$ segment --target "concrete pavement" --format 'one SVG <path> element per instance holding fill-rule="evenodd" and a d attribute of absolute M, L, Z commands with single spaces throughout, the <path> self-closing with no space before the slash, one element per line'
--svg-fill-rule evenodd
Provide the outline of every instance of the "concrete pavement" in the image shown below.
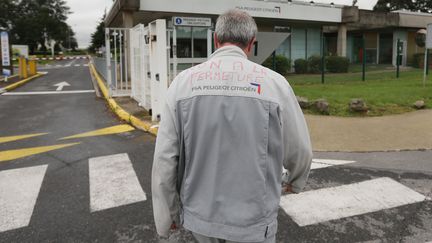
<path fill-rule="evenodd" d="M 361 118 L 351 118 L 324 116 L 305 115 L 310 131 L 314 151 L 349 151 L 353 152 L 388 151 L 415 150 L 432 149 L 432 110 L 422 110 L 403 114 L 379 117 Z"/>

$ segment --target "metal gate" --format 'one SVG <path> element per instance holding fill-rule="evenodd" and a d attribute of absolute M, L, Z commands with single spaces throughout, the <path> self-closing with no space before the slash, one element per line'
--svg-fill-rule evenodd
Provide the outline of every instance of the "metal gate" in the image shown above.
<path fill-rule="evenodd" d="M 130 77 L 129 58 L 129 54 L 130 52 L 128 43 L 129 41 L 130 29 L 124 28 L 106 28 L 105 34 L 106 52 L 106 59 L 107 73 L 106 77 L 109 89 L 110 96 L 129 96 L 131 93 Z"/>
<path fill-rule="evenodd" d="M 130 63 L 131 69 L 131 97 L 137 101 L 139 105 L 143 107 L 147 110 L 151 110 L 151 95 L 150 80 L 149 59 L 148 28 L 141 24 L 140 24 L 131 29 L 130 34 L 131 51 L 130 55 L 131 59 Z"/>

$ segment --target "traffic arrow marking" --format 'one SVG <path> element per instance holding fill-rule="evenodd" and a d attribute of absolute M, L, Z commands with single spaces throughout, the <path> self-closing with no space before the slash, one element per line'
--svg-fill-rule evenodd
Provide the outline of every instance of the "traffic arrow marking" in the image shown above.
<path fill-rule="evenodd" d="M 52 86 L 57 86 L 57 87 L 56 91 L 60 91 L 64 88 L 63 87 L 67 86 L 71 86 L 70 84 L 64 81 L 59 83 L 58 83 Z"/>

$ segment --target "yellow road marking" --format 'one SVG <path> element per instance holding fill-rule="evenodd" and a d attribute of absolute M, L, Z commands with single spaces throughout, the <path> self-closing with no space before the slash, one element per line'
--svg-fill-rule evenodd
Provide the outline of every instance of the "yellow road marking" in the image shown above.
<path fill-rule="evenodd" d="M 22 135 L 12 136 L 0 137 L 0 143 L 4 143 L 12 141 L 20 140 L 33 137 L 39 136 L 47 134 L 48 133 L 35 133 L 37 134 L 32 134 Z"/>
<path fill-rule="evenodd" d="M 35 147 L 31 148 L 17 149 L 4 151 L 0 151 L 0 162 L 5 161 L 21 158 L 50 151 L 59 149 L 76 145 L 81 143 L 68 143 L 70 144 L 66 144 L 47 146 Z"/>
<path fill-rule="evenodd" d="M 98 136 L 105 135 L 122 133 L 131 131 L 135 129 L 135 128 L 129 125 L 117 125 L 115 126 L 109 127 L 92 131 L 79 134 L 62 138 L 60 140 L 70 139 L 75 138 L 81 138 L 85 137 Z"/>

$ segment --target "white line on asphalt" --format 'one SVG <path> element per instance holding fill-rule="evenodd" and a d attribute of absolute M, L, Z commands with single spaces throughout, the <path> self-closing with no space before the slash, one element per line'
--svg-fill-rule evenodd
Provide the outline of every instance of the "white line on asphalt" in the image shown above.
<path fill-rule="evenodd" d="M 339 165 L 343 165 L 353 163 L 357 162 L 356 161 L 344 160 L 339 160 L 321 159 L 313 159 L 311 165 L 311 170 L 323 168 Z M 286 173 L 287 171 L 284 167 L 283 169 L 283 173 Z"/>
<path fill-rule="evenodd" d="M 280 205 L 285 212 L 300 226 L 305 226 L 342 218 L 369 213 L 427 200 L 425 196 L 412 190 L 409 188 L 389 178 L 379 178 L 358 183 L 347 185 L 310 191 L 298 194 L 291 194 L 281 197 Z"/>
<path fill-rule="evenodd" d="M 145 193 L 141 187 L 131 162 L 127 154 L 126 153 L 93 158 L 89 158 L 90 200 L 90 210 L 93 212 L 129 204 L 147 200 Z"/>
<path fill-rule="evenodd" d="M 344 160 L 340 160 L 322 159 L 313 159 L 312 162 L 311 169 L 316 169 L 329 167 L 339 165 L 343 165 L 347 164 L 354 163 L 357 161 Z"/>
<path fill-rule="evenodd" d="M 70 94 L 89 93 L 93 93 L 96 91 L 94 90 L 73 90 L 71 91 L 49 91 L 31 92 L 7 92 L 0 95 L 2 95 L 6 96 L 23 95 L 42 95 L 61 94 Z"/>
<path fill-rule="evenodd" d="M 6 170 L 0 172 L 0 232 L 10 230 L 27 226 L 29 224 L 40 189 L 47 167 L 47 165 L 38 166 L 16 169 Z"/>
<path fill-rule="evenodd" d="M 80 64 L 75 64 L 74 66 L 76 67 L 80 67 L 82 65 Z"/>
<path fill-rule="evenodd" d="M 76 59 L 75 59 L 71 61 L 66 64 L 65 67 L 69 67 L 73 65 L 76 61 Z"/>

